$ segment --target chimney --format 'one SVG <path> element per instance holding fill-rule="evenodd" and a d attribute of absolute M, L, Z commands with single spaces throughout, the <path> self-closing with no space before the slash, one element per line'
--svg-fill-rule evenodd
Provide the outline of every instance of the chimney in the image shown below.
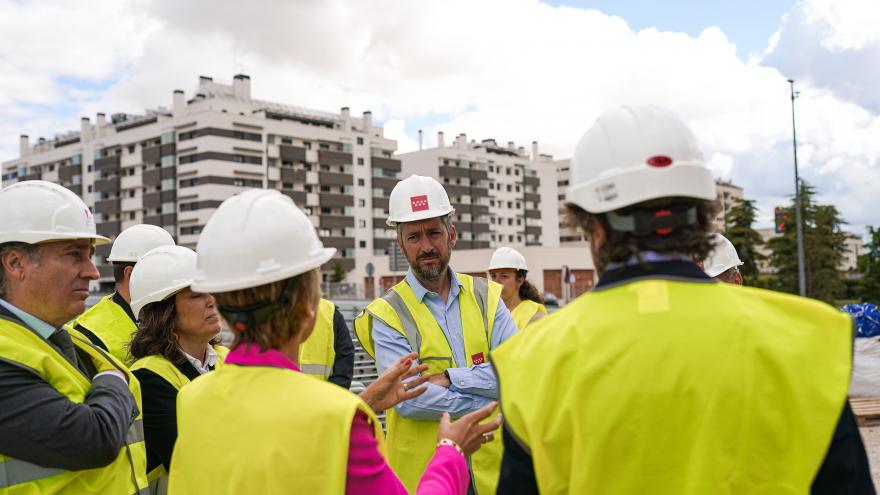
<path fill-rule="evenodd" d="M 238 74 L 234 76 L 233 83 L 233 92 L 235 96 L 246 99 L 251 99 L 250 76 L 242 74 Z"/>
<path fill-rule="evenodd" d="M 422 151 L 423 149 L 423 131 L 420 129 L 419 128 L 418 135 L 418 141 L 419 151 Z"/>
<path fill-rule="evenodd" d="M 508 150 L 514 151 L 516 148 L 515 143 L 512 141 L 508 141 L 507 146 Z"/>
<path fill-rule="evenodd" d="M 346 106 L 347 107 L 342 107 L 340 111 L 342 122 L 343 132 L 351 132 L 351 117 L 350 108 Z"/>
<path fill-rule="evenodd" d="M 455 147 L 461 149 L 467 149 L 467 138 L 465 133 L 460 133 L 456 138 L 455 143 Z"/>
<path fill-rule="evenodd" d="M 42 150 L 44 151 L 46 148 L 46 140 L 44 137 L 40 137 L 38 140 L 37 149 Z"/>
<path fill-rule="evenodd" d="M 173 90 L 173 96 L 172 113 L 176 115 L 182 112 L 186 105 L 184 91 L 179 89 Z"/>
<path fill-rule="evenodd" d="M 442 149 L 445 145 L 444 139 L 444 135 L 443 131 L 439 131 L 437 135 L 437 147 Z"/>
<path fill-rule="evenodd" d="M 96 116 L 96 124 L 97 128 L 99 131 L 105 127 L 107 123 L 106 117 L 105 113 L 101 112 L 98 112 Z"/>
<path fill-rule="evenodd" d="M 371 111 L 363 111 L 363 131 L 369 135 L 373 134 L 371 130 L 372 124 L 372 115 Z"/>
<path fill-rule="evenodd" d="M 213 83 L 212 77 L 206 76 L 199 76 L 199 81 L 198 92 L 207 91 Z"/>
<path fill-rule="evenodd" d="M 29 136 L 23 133 L 20 137 L 20 158 L 28 155 L 30 151 L 29 142 Z"/>
<path fill-rule="evenodd" d="M 84 142 L 91 139 L 91 128 L 90 119 L 87 117 L 82 117 L 81 122 L 80 139 Z"/>
<path fill-rule="evenodd" d="M 533 140 L 532 145 L 532 161 L 537 161 L 538 159 L 538 142 Z"/>

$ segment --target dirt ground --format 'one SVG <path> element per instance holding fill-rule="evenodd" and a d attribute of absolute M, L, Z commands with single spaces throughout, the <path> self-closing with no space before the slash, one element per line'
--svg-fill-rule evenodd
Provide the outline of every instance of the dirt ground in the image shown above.
<path fill-rule="evenodd" d="M 875 487 L 880 487 L 880 425 L 873 425 L 860 428 L 862 436 L 868 455 Z"/>

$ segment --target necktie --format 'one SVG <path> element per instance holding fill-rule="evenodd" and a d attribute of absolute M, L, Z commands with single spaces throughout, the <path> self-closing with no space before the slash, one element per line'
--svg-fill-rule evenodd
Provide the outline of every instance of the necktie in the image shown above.
<path fill-rule="evenodd" d="M 76 366 L 78 365 L 78 361 L 74 345 L 68 332 L 63 328 L 61 328 L 49 336 L 48 340 L 57 346 L 70 361 Z"/>

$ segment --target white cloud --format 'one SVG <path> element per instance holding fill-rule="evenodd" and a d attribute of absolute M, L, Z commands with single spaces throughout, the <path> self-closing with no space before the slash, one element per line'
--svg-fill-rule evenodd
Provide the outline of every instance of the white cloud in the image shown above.
<path fill-rule="evenodd" d="M 875 2 L 801 1 L 785 18 L 761 59 L 742 61 L 722 31 L 710 26 L 697 37 L 654 29 L 632 30 L 624 20 L 594 10 L 551 6 L 532 0 L 427 0 L 419 2 L 373 1 L 259 1 L 247 3 L 161 0 L 135 3 L 107 2 L 104 8 L 64 3 L 26 5 L 0 0 L 0 9 L 14 11 L 19 21 L 0 21 L 0 70 L 14 77 L 0 79 L 0 111 L 13 117 L 0 123 L 2 158 L 15 157 L 16 134 L 67 130 L 77 126 L 76 116 L 65 122 L 31 111 L 28 102 L 64 103 L 81 112 L 135 111 L 170 103 L 172 89 L 192 90 L 200 73 L 226 81 L 239 69 L 251 75 L 255 97 L 333 111 L 349 105 L 354 113 L 370 109 L 403 151 L 417 148 L 417 136 L 405 122 L 426 121 L 426 116 L 450 116 L 425 125 L 425 144 L 434 143 L 436 130 L 444 130 L 449 141 L 462 131 L 474 139 L 492 138 L 525 146 L 538 139 L 541 150 L 564 158 L 601 110 L 624 103 L 653 103 L 671 107 L 691 124 L 714 171 L 735 181 L 764 208 L 762 218 L 792 190 L 791 121 L 787 76 L 798 79 L 801 96 L 797 103 L 802 175 L 819 188 L 823 200 L 834 202 L 855 226 L 875 222 L 880 200 L 868 184 L 880 184 L 880 99 L 873 87 L 880 81 Z M 116 81 L 108 90 L 71 96 L 58 83 L 59 76 Z M 45 12 L 67 20 L 56 33 Z M 7 55 L 11 45 L 25 49 L 27 55 Z"/>

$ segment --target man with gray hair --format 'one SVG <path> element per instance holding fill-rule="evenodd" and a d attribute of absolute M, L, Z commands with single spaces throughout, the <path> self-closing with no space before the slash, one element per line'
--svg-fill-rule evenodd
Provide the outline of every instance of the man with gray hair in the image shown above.
<path fill-rule="evenodd" d="M 31 493 L 146 493 L 146 459 L 140 415 L 140 385 L 120 362 L 87 341 L 83 336 L 65 330 L 63 325 L 84 310 L 90 281 L 98 278 L 98 272 L 91 259 L 95 245 L 110 241 L 96 233 L 94 221 L 88 208 L 74 193 L 58 185 L 42 181 L 24 181 L 0 191 L 0 312 L 0 492 Z"/>

